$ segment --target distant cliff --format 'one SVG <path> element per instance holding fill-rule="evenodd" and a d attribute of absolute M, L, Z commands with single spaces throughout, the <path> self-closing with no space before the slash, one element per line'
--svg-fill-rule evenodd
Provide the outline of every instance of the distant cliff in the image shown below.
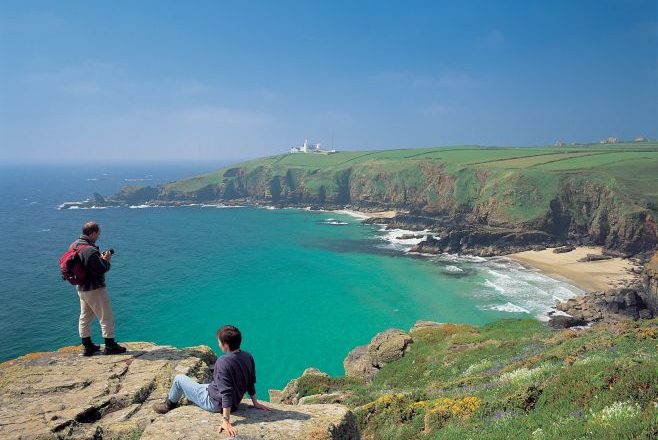
<path fill-rule="evenodd" d="M 335 154 L 326 156 L 307 154 L 280 155 L 229 166 L 215 172 L 155 187 L 126 187 L 109 202 L 114 203 L 141 204 L 146 203 L 263 203 L 292 206 L 383 208 L 409 211 L 408 222 L 446 228 L 447 233 L 466 229 L 467 234 L 481 226 L 499 230 L 480 232 L 481 238 L 501 244 L 500 238 L 511 233 L 534 231 L 542 233 L 510 239 L 513 246 L 573 240 L 602 245 L 609 249 L 631 254 L 654 249 L 658 240 L 656 229 L 658 190 L 658 145 L 644 144 L 641 148 L 633 146 L 619 147 L 584 146 L 569 149 L 539 148 L 470 148 L 402 150 Z M 456 251 L 468 241 L 461 234 L 449 250 Z"/>

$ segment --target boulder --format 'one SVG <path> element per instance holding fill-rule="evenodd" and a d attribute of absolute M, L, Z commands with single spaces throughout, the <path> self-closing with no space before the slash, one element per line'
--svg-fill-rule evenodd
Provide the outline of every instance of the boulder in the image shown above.
<path fill-rule="evenodd" d="M 83 357 L 79 355 L 80 347 L 66 347 L 56 352 L 32 353 L 0 364 L 0 439 L 101 439 L 140 438 L 181 438 L 189 439 L 218 437 L 214 430 L 221 420 L 221 415 L 208 413 L 194 406 L 184 405 L 163 416 L 155 413 L 152 408 L 153 403 L 164 400 L 175 374 L 185 374 L 203 383 L 211 380 L 211 367 L 217 357 L 210 348 L 203 346 L 180 349 L 148 343 L 127 343 L 128 352 L 122 355 Z M 313 433 L 319 439 L 351 439 L 358 438 L 353 417 L 346 408 L 339 405 L 308 405 L 314 408 L 295 410 L 274 406 L 275 411 L 268 413 L 257 411 L 244 404 L 235 414 L 236 425 L 247 436 L 242 438 L 261 438 L 259 433 L 265 433 L 267 438 L 306 439 Z"/>
<path fill-rule="evenodd" d="M 570 245 L 566 245 L 564 246 L 560 246 L 553 249 L 553 253 L 567 253 L 572 251 L 575 250 L 575 247 Z"/>
<path fill-rule="evenodd" d="M 389 329 L 373 337 L 368 347 L 368 352 L 373 366 L 379 368 L 402 357 L 406 352 L 413 341 L 410 335 L 398 329 Z"/>
<path fill-rule="evenodd" d="M 443 323 L 436 322 L 434 321 L 418 320 L 411 328 L 408 333 L 413 333 L 417 331 L 426 329 L 431 328 L 442 327 Z"/>
<path fill-rule="evenodd" d="M 365 379 L 367 381 L 372 381 L 378 370 L 372 363 L 369 353 L 369 345 L 363 345 L 358 347 L 357 347 L 348 353 L 347 357 L 344 359 L 343 364 L 346 376 Z"/>
<path fill-rule="evenodd" d="M 238 431 L 237 439 L 254 440 L 297 440 L 315 439 L 320 440 L 356 440 L 360 438 L 354 414 L 342 405 L 327 404 L 299 405 L 268 404 L 272 411 L 256 410 L 244 401 L 242 407 L 231 416 L 231 422 Z M 178 408 L 164 415 L 157 417 L 143 432 L 139 440 L 194 440 L 231 438 L 225 433 L 218 434 L 217 429 L 222 420 L 221 414 L 209 413 L 195 406 L 190 405 Z"/>
<path fill-rule="evenodd" d="M 275 390 L 270 390 L 270 395 L 274 391 L 274 395 L 278 395 L 279 401 L 284 404 L 295 405 L 299 403 L 299 398 L 301 397 L 299 391 L 299 380 L 302 376 L 303 377 L 311 375 L 323 377 L 330 377 L 326 373 L 314 368 L 307 368 L 299 378 L 290 381 L 283 390 L 279 393 Z"/>
<path fill-rule="evenodd" d="M 587 325 L 587 321 L 581 318 L 577 318 L 572 316 L 560 314 L 554 314 L 549 317 L 549 326 L 556 329 L 565 329 L 570 327 Z"/>
<path fill-rule="evenodd" d="M 371 340 L 370 344 L 357 347 L 351 351 L 343 361 L 346 376 L 358 378 L 368 381 L 372 381 L 379 369 L 388 363 L 392 362 L 404 356 L 413 342 L 412 336 L 398 329 L 389 329 L 378 334 Z"/>

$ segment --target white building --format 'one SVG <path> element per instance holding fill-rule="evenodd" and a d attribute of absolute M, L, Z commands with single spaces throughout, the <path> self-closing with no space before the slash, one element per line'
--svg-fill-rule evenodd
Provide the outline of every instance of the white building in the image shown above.
<path fill-rule="evenodd" d="M 601 144 L 614 144 L 619 143 L 619 141 L 617 137 L 611 136 L 606 139 L 600 141 Z"/>
<path fill-rule="evenodd" d="M 309 153 L 324 154 L 328 154 L 335 153 L 336 149 L 328 150 L 321 149 L 321 148 L 319 143 L 315 144 L 309 144 L 307 138 L 301 146 L 294 146 L 290 148 L 289 153 Z"/>

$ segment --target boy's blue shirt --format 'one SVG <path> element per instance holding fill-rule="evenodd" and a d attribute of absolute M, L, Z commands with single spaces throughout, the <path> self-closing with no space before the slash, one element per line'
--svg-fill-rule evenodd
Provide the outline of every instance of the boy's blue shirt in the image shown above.
<path fill-rule="evenodd" d="M 237 351 L 226 353 L 219 357 L 215 363 L 213 375 L 213 380 L 208 387 L 208 393 L 211 399 L 217 404 L 218 408 L 231 408 L 233 411 L 237 409 L 246 391 L 251 396 L 256 394 L 255 386 L 256 378 L 255 362 L 251 354 L 245 351 L 237 350 Z"/>

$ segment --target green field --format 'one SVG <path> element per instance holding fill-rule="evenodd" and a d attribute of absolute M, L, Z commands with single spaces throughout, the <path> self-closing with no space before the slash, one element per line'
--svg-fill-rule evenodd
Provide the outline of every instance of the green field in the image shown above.
<path fill-rule="evenodd" d="M 248 171 L 261 167 L 271 168 L 273 172 L 284 172 L 291 168 L 317 171 L 337 170 L 386 160 L 391 166 L 403 164 L 413 165 L 419 162 L 433 161 L 444 166 L 447 171 L 452 172 L 465 168 L 504 169 L 512 170 L 534 168 L 553 173 L 569 173 L 597 171 L 617 175 L 627 172 L 633 175 L 638 163 L 642 164 L 638 178 L 652 178 L 658 171 L 658 143 L 638 143 L 636 144 L 601 144 L 581 145 L 570 147 L 478 147 L 470 146 L 364 151 L 358 152 L 346 151 L 328 155 L 310 154 L 285 154 L 253 160 L 230 166 L 209 174 L 168 184 L 169 189 L 185 192 L 198 190 L 206 185 L 220 183 L 225 171 L 232 168 L 240 167 Z M 614 172 L 610 172 L 611 167 L 615 168 Z"/>

